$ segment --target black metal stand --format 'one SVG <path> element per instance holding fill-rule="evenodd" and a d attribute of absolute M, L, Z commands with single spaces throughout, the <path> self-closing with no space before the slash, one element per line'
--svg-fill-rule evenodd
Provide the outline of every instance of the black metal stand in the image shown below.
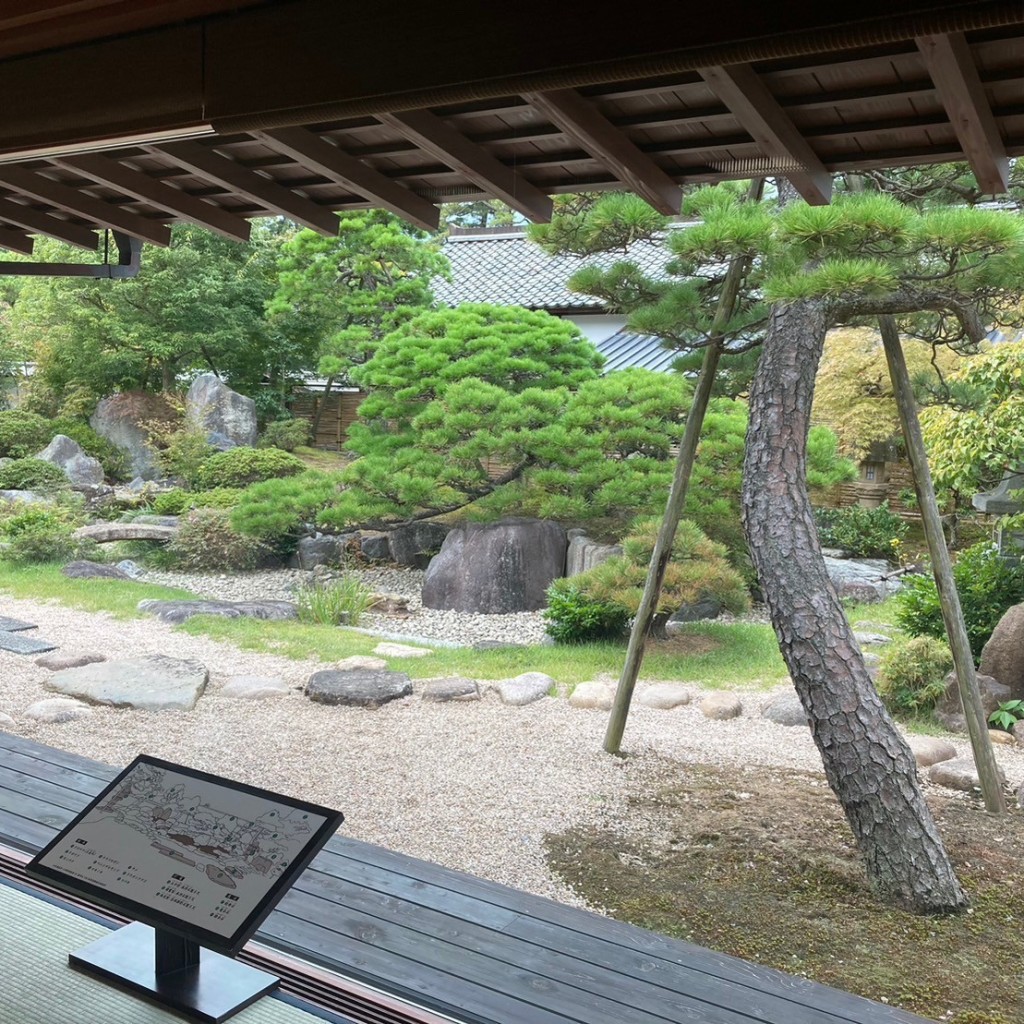
<path fill-rule="evenodd" d="M 219 1024 L 280 985 L 278 978 L 201 947 L 194 941 L 139 923 L 133 923 L 97 940 L 68 957 L 73 968 L 98 977 L 133 994 L 207 1024 Z"/>

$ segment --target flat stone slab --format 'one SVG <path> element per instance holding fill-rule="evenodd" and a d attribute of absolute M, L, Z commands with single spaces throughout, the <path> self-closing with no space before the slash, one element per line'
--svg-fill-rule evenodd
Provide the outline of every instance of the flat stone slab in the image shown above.
<path fill-rule="evenodd" d="M 435 702 L 477 701 L 481 698 L 479 685 L 475 680 L 459 677 L 451 677 L 432 680 L 426 683 L 421 694 L 421 700 Z"/>
<path fill-rule="evenodd" d="M 639 703 L 647 707 L 663 710 L 670 710 L 676 707 L 688 704 L 692 701 L 693 695 L 690 689 L 682 683 L 655 683 L 642 690 L 638 697 Z"/>
<path fill-rule="evenodd" d="M 602 682 L 592 681 L 578 684 L 573 690 L 568 699 L 570 706 L 583 709 L 609 710 L 614 702 L 615 689 L 612 685 Z"/>
<path fill-rule="evenodd" d="M 418 658 L 432 655 L 434 653 L 431 649 L 390 642 L 382 642 L 373 649 L 373 653 L 381 657 L 404 658 Z"/>
<path fill-rule="evenodd" d="M 36 665 L 50 671 L 60 671 L 106 661 L 106 656 L 97 652 L 63 651 L 43 655 L 35 660 Z"/>
<path fill-rule="evenodd" d="M 527 672 L 513 678 L 500 680 L 490 684 L 490 688 L 497 692 L 503 703 L 514 706 L 521 706 L 532 703 L 548 695 L 556 683 L 553 678 L 543 673 L 535 672 Z"/>
<path fill-rule="evenodd" d="M 342 671 L 364 670 L 375 671 L 382 671 L 387 669 L 387 663 L 383 658 L 361 655 L 355 655 L 342 660 L 338 662 L 334 665 L 335 670 Z"/>
<path fill-rule="evenodd" d="M 235 699 L 252 700 L 260 700 L 285 695 L 290 691 L 288 685 L 282 678 L 247 675 L 231 677 L 219 692 L 221 696 Z"/>
<path fill-rule="evenodd" d="M 137 606 L 138 610 L 151 614 L 165 622 L 179 624 L 196 615 L 211 615 L 229 618 L 249 617 L 269 621 L 283 621 L 298 618 L 297 606 L 293 602 L 267 600 L 263 601 L 173 600 L 151 600 L 140 601 Z"/>
<path fill-rule="evenodd" d="M 173 540 L 177 533 L 177 527 L 147 523 L 138 519 L 129 523 L 98 523 L 81 527 L 74 532 L 75 539 L 85 539 L 100 543 L 133 540 L 148 540 L 162 542 Z"/>
<path fill-rule="evenodd" d="M 47 698 L 34 703 L 25 710 L 24 717 L 32 721 L 44 724 L 59 724 L 87 717 L 91 712 L 90 708 L 78 701 L 68 698 Z"/>
<path fill-rule="evenodd" d="M 9 632 L 17 632 L 37 628 L 35 624 L 14 618 L 4 616 L 0 616 L 0 631 Z"/>
<path fill-rule="evenodd" d="M 18 633 L 0 632 L 0 649 L 19 654 L 38 654 L 48 651 L 56 650 L 59 645 L 47 641 L 35 639 Z"/>
<path fill-rule="evenodd" d="M 46 688 L 96 704 L 150 711 L 175 710 L 191 710 L 204 692 L 209 676 L 206 666 L 194 659 L 177 659 L 158 654 L 136 658 L 92 664 L 56 673 L 43 683 Z"/>
<path fill-rule="evenodd" d="M 889 644 L 893 641 L 891 637 L 882 633 L 863 631 L 854 631 L 853 635 L 859 645 L 871 645 L 880 646 Z"/>
<path fill-rule="evenodd" d="M 388 702 L 411 695 L 413 691 L 411 680 L 405 673 L 389 671 L 356 670 L 340 671 L 333 669 L 314 672 L 306 683 L 305 694 L 312 701 L 324 704 L 376 708 Z"/>

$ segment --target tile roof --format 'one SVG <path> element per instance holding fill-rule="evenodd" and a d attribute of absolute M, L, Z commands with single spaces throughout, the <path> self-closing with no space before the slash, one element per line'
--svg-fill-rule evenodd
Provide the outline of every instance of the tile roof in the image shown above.
<path fill-rule="evenodd" d="M 624 253 L 608 253 L 585 258 L 568 255 L 551 256 L 519 231 L 510 229 L 503 234 L 453 235 L 445 241 L 443 252 L 451 263 L 452 282 L 435 282 L 434 292 L 437 301 L 443 305 L 455 306 L 463 302 L 483 302 L 501 305 L 521 305 L 531 309 L 603 311 L 604 305 L 600 299 L 570 292 L 566 286 L 568 277 L 586 265 L 609 267 L 625 258 L 635 263 L 646 273 L 655 276 L 663 273 L 667 257 L 665 247 L 658 241 L 645 241 L 634 244 Z"/>
<path fill-rule="evenodd" d="M 679 357 L 680 352 L 666 348 L 659 337 L 632 333 L 622 330 L 594 344 L 606 361 L 602 372 L 606 374 L 613 371 L 636 368 L 662 372 L 672 372 L 672 362 Z"/>

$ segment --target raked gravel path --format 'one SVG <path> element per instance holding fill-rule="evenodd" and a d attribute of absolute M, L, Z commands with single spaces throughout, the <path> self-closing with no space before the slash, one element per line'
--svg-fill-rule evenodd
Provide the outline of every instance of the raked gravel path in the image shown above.
<path fill-rule="evenodd" d="M 29 704 L 51 695 L 42 685 L 48 674 L 30 658 L 0 651 L 0 711 L 14 717 L 16 733 L 116 766 L 142 752 L 338 807 L 346 813 L 345 834 L 542 895 L 578 904 L 578 898 L 551 876 L 545 864 L 544 836 L 573 826 L 621 820 L 629 796 L 685 777 L 687 762 L 735 767 L 740 788 L 744 772 L 773 766 L 822 773 L 819 758 L 807 731 L 772 724 L 759 716 L 765 692 L 744 693 L 745 715 L 730 722 L 709 721 L 694 704 L 667 712 L 634 705 L 626 735 L 627 759 L 611 758 L 600 750 L 607 714 L 572 708 L 564 698 L 546 698 L 525 707 L 506 707 L 491 693 L 479 702 L 438 704 L 421 701 L 417 694 L 374 711 L 317 705 L 302 697 L 298 688 L 323 664 L 243 651 L 227 643 L 185 633 L 150 618 L 123 620 L 48 603 L 0 598 L 0 613 L 37 623 L 38 633 L 67 649 L 95 650 L 112 659 L 154 654 L 201 659 L 211 671 L 211 684 L 193 712 L 143 712 L 97 707 L 85 718 L 62 724 L 31 724 L 21 716 Z M 260 701 L 233 700 L 218 693 L 228 678 L 238 674 L 278 675 L 295 688 L 286 696 Z M 1024 752 L 1001 747 L 997 756 L 1015 788 L 1024 778 Z"/>

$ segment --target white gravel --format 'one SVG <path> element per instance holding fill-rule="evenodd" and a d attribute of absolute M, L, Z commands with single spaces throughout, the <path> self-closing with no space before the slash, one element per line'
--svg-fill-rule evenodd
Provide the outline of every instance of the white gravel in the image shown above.
<path fill-rule="evenodd" d="M 771 766 L 821 772 L 820 759 L 807 732 L 775 725 L 758 716 L 767 694 L 748 691 L 744 717 L 725 722 L 709 722 L 693 704 L 666 713 L 634 704 L 626 735 L 626 759 L 609 757 L 600 750 L 607 714 L 571 708 L 565 698 L 547 698 L 523 708 L 503 706 L 492 693 L 479 702 L 438 704 L 421 701 L 418 694 L 373 711 L 316 705 L 297 690 L 322 664 L 242 651 L 227 643 L 191 636 L 152 619 L 119 620 L 50 603 L 0 599 L 0 613 L 37 623 L 37 633 L 69 650 L 96 650 L 113 659 L 154 653 L 201 659 L 211 670 L 211 686 L 192 712 L 142 712 L 96 707 L 85 719 L 58 725 L 33 724 L 23 717 L 29 704 L 51 695 L 42 685 L 48 674 L 27 657 L 0 651 L 0 711 L 16 719 L 15 731 L 35 740 L 117 766 L 144 752 L 337 807 L 346 812 L 345 834 L 533 892 L 578 904 L 579 899 L 550 875 L 545 864 L 544 835 L 576 826 L 628 819 L 625 806 L 629 796 L 684 777 L 686 762 L 735 767 Z M 229 677 L 238 674 L 279 675 L 294 688 L 287 696 L 254 702 L 228 699 L 218 693 Z M 1014 788 L 1024 780 L 1024 752 L 1001 747 L 996 753 Z"/>

